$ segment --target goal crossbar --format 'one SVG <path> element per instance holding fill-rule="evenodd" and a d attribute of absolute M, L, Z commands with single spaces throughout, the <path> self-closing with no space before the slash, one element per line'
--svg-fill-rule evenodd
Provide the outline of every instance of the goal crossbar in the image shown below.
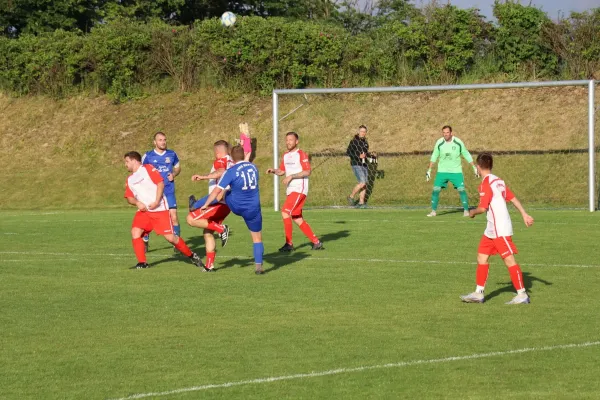
<path fill-rule="evenodd" d="M 279 122 L 279 95 L 312 94 L 336 94 L 369 93 L 416 92 L 448 91 L 461 90 L 504 89 L 574 86 L 588 86 L 588 135 L 589 175 L 588 179 L 589 195 L 589 212 L 595 212 L 595 102 L 595 80 L 570 80 L 564 81 L 527 82 L 453 85 L 419 86 L 373 87 L 339 88 L 280 89 L 275 89 L 272 94 L 273 108 L 273 167 L 278 169 L 279 152 L 278 148 Z M 276 174 L 274 180 L 274 210 L 279 212 L 279 180 Z"/>

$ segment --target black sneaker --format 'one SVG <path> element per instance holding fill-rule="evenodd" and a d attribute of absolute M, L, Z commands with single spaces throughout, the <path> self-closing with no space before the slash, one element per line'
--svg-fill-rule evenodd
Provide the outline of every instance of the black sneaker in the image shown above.
<path fill-rule="evenodd" d="M 222 248 L 223 246 L 224 248 L 228 241 L 230 233 L 230 228 L 227 226 L 229 225 L 224 225 L 224 230 L 223 232 L 219 234 L 219 236 L 221 240 Z"/>
<path fill-rule="evenodd" d="M 131 269 L 145 269 L 149 268 L 149 265 L 145 262 L 138 262 L 135 266 L 130 268 Z"/>
<path fill-rule="evenodd" d="M 312 246 L 312 250 L 324 250 L 324 248 L 322 242 L 319 241 L 319 242 L 313 244 Z"/>
<path fill-rule="evenodd" d="M 196 202 L 197 200 L 194 195 L 190 195 L 189 198 L 189 211 L 191 212 L 195 211 L 194 207 L 193 206 Z"/>
<path fill-rule="evenodd" d="M 193 264 L 200 268 L 206 269 L 205 265 L 200 257 L 195 253 L 191 253 L 193 254 L 189 257 Z"/>
<path fill-rule="evenodd" d="M 348 205 L 351 207 L 355 206 L 356 204 L 355 200 L 351 197 L 349 196 L 347 197 Z"/>
<path fill-rule="evenodd" d="M 294 249 L 293 245 L 286 243 L 279 249 L 279 252 L 292 252 Z"/>

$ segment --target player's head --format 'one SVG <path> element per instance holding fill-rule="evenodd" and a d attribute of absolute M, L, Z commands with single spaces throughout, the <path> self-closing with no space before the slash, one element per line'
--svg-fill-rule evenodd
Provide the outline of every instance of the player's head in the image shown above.
<path fill-rule="evenodd" d="M 366 126 L 364 125 L 360 125 L 358 129 L 358 136 L 361 138 L 367 137 L 366 136 L 368 130 Z"/>
<path fill-rule="evenodd" d="M 128 171 L 133 172 L 137 171 L 137 170 L 141 164 L 141 154 L 135 151 L 129 151 L 131 152 L 127 152 L 124 156 L 125 165 L 128 170 Z"/>
<path fill-rule="evenodd" d="M 288 132 L 286 135 L 286 147 L 288 151 L 290 151 L 294 150 L 297 146 L 299 141 L 299 137 L 297 133 L 295 132 Z"/>
<path fill-rule="evenodd" d="M 445 125 L 442 129 L 442 133 L 444 138 L 446 141 L 450 141 L 452 139 L 453 133 L 452 127 L 448 125 Z"/>
<path fill-rule="evenodd" d="M 166 150 L 167 146 L 167 140 L 166 135 L 162 132 L 159 131 L 154 134 L 154 138 L 153 142 L 155 146 L 155 148 L 162 151 Z"/>
<path fill-rule="evenodd" d="M 243 161 L 245 156 L 243 146 L 239 145 L 235 145 L 231 150 L 231 156 L 233 161 L 236 162 Z"/>
<path fill-rule="evenodd" d="M 229 144 L 227 141 L 223 140 L 219 140 L 214 143 L 214 154 L 216 159 L 222 158 L 228 155 L 229 153 Z"/>
<path fill-rule="evenodd" d="M 491 153 L 483 152 L 485 153 L 480 153 L 477 157 L 476 162 L 478 169 L 480 173 L 484 171 L 491 171 L 493 167 L 493 157 Z"/>

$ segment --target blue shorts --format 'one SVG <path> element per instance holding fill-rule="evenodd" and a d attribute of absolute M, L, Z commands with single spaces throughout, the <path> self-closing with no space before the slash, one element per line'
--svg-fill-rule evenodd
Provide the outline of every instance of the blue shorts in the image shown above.
<path fill-rule="evenodd" d="M 177 209 L 177 204 L 175 196 L 175 193 L 165 193 L 164 196 L 166 197 L 167 203 L 169 209 Z"/>
<path fill-rule="evenodd" d="M 353 165 L 352 168 L 354 174 L 357 179 L 358 183 L 362 183 L 366 184 L 368 181 L 368 170 L 366 166 L 357 165 Z"/>
<path fill-rule="evenodd" d="M 260 208 L 256 209 L 248 210 L 232 210 L 235 214 L 241 216 L 246 224 L 246 225 L 251 232 L 262 232 L 262 213 Z"/>

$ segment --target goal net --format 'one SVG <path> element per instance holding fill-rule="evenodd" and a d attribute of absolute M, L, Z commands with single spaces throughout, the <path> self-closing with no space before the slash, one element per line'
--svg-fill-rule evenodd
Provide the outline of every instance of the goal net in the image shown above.
<path fill-rule="evenodd" d="M 367 127 L 368 154 L 360 159 L 362 171 L 366 171 L 366 202 L 369 207 L 416 207 L 429 208 L 436 166 L 432 169 L 432 181 L 426 182 L 425 176 L 435 143 L 442 135 L 442 126 L 450 124 L 456 137 L 461 138 L 475 160 L 480 151 L 494 154 L 494 173 L 503 178 L 519 198 L 529 206 L 544 208 L 588 208 L 590 204 L 590 156 L 589 151 L 590 107 L 588 82 L 578 81 L 570 85 L 547 87 L 366 93 L 307 94 L 301 91 L 286 91 L 274 99 L 279 146 L 277 151 L 279 156 L 285 151 L 285 132 L 294 131 L 300 135 L 300 147 L 310 155 L 312 170 L 307 207 L 349 207 L 348 198 L 358 181 L 351 164 L 356 164 L 350 153 L 362 154 L 363 148 L 356 149 L 356 137 L 360 124 Z M 468 163 L 463 159 L 463 170 L 470 206 L 477 205 L 479 182 Z M 457 192 L 450 183 L 440 196 L 440 208 L 462 207 Z M 280 185 L 278 203 L 285 199 L 285 188 Z"/>

